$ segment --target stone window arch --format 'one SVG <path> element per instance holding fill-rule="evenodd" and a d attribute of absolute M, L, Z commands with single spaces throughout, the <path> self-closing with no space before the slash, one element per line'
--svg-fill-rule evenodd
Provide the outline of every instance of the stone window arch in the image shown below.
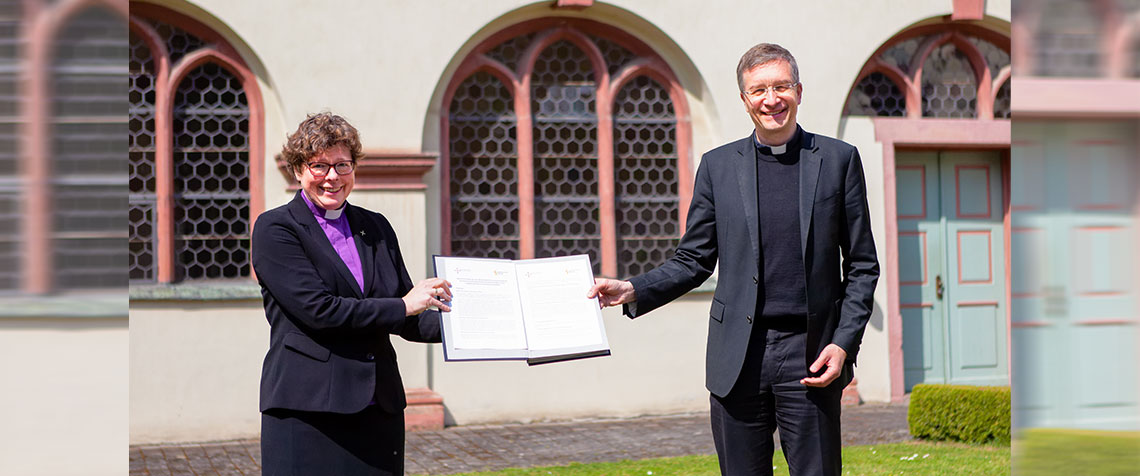
<path fill-rule="evenodd" d="M 125 52 L 127 7 L 118 1 L 82 0 L 55 3 L 34 0 L 8 3 L 0 11 L 0 131 L 0 293 L 39 294 L 74 291 L 111 290 L 123 287 L 122 267 L 126 202 L 122 194 L 121 140 L 126 124 L 120 87 L 126 76 Z"/>
<path fill-rule="evenodd" d="M 161 283 L 221 279 L 250 279 L 250 236 L 253 218 L 263 209 L 261 160 L 263 149 L 262 107 L 255 77 L 226 39 L 197 21 L 151 4 L 132 5 L 130 40 L 131 53 L 130 74 L 129 275 L 131 283 Z"/>
<path fill-rule="evenodd" d="M 1010 119 L 1010 86 L 1011 62 L 1009 37 L 978 26 L 962 23 L 944 23 L 916 27 L 901 33 L 884 44 L 863 67 L 848 97 L 845 107 L 845 115 L 920 118 L 943 118 Z"/>
<path fill-rule="evenodd" d="M 445 254 L 521 259 L 572 254 L 590 254 L 597 275 L 630 276 L 643 272 L 670 257 L 684 228 L 684 212 L 691 196 L 691 135 L 684 91 L 666 63 L 648 46 L 624 32 L 600 23 L 576 19 L 541 19 L 509 27 L 479 44 L 462 62 L 445 92 L 441 117 L 443 250 Z"/>
<path fill-rule="evenodd" d="M 1136 0 L 1096 0 L 1084 2 L 1067 2 L 1063 0 L 1041 0 L 1033 2 L 1014 2 L 1015 17 L 1019 20 L 1012 25 L 1016 48 L 1014 52 L 1019 75 L 1038 77 L 1077 78 L 1140 78 L 1140 3 Z"/>

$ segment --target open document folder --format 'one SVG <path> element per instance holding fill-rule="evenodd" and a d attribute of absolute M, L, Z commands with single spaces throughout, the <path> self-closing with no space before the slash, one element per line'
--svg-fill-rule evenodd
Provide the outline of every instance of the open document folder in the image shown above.
<path fill-rule="evenodd" d="M 556 361 L 610 355 L 598 300 L 585 298 L 594 281 L 590 260 L 586 254 L 571 256 L 524 260 L 446 257 L 434 256 L 436 275 L 451 282 L 451 312 L 442 312 L 443 339 L 445 360 L 525 360 L 531 365 Z"/>

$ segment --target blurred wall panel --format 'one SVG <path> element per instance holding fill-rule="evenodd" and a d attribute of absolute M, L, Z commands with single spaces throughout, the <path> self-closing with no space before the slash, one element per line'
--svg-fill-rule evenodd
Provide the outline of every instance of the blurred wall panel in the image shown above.
<path fill-rule="evenodd" d="M 128 338 L 126 161 L 123 154 L 129 113 L 125 94 L 128 74 L 127 2 L 123 0 L 1 0 L 0 5 L 0 422 L 0 474 L 41 475 L 124 474 L 128 463 L 122 452 L 127 442 L 127 349 Z"/>

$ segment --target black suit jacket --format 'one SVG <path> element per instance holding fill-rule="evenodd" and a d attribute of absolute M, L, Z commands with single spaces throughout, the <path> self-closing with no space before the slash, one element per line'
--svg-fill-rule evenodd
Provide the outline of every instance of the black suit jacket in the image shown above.
<path fill-rule="evenodd" d="M 758 282 L 763 277 L 759 268 L 760 233 L 758 222 L 757 168 L 752 135 L 705 153 L 698 168 L 685 232 L 673 257 L 660 266 L 631 280 L 638 300 L 624 310 L 632 318 L 648 313 L 698 286 L 710 276 L 719 260 L 720 269 L 710 313 L 706 361 L 706 385 L 712 394 L 723 397 L 731 390 L 739 375 L 746 354 L 757 307 Z M 807 293 L 807 366 L 828 343 L 836 343 L 849 354 L 842 376 L 832 385 L 843 387 L 852 379 L 851 367 L 856 357 L 865 327 L 872 312 L 873 293 L 879 272 L 870 225 L 862 165 L 856 147 L 838 140 L 798 130 L 801 137 L 799 211 Z"/>
<path fill-rule="evenodd" d="M 363 266 L 363 293 L 298 192 L 290 203 L 259 215 L 253 231 L 252 256 L 254 269 L 262 291 L 266 317 L 270 325 L 270 343 L 263 367 L 260 392 L 260 411 L 276 408 L 352 414 L 365 408 L 373 398 L 384 411 L 397 414 L 407 405 L 390 333 L 418 342 L 440 342 L 439 311 L 430 311 L 406 318 L 403 297 L 413 286 L 400 253 L 395 232 L 384 216 L 349 204 L 345 210 Z"/>

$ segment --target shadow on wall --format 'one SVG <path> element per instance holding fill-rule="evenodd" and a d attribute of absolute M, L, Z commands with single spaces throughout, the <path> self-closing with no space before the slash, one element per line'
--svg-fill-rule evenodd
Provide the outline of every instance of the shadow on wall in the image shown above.
<path fill-rule="evenodd" d="M 868 324 L 878 331 L 882 331 L 884 328 L 884 313 L 876 300 L 873 304 L 872 313 Z"/>

